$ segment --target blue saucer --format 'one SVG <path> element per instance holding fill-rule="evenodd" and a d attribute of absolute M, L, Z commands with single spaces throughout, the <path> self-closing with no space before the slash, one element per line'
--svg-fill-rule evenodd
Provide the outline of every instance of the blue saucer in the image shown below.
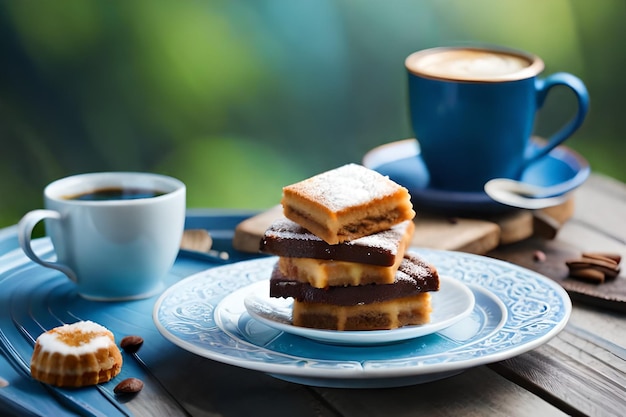
<path fill-rule="evenodd" d="M 420 155 L 419 143 L 414 139 L 406 139 L 379 146 L 366 153 L 363 159 L 363 165 L 379 172 L 407 188 L 411 194 L 413 203 L 421 210 L 450 214 L 494 214 L 512 211 L 516 209 L 495 201 L 488 196 L 484 191 L 470 192 L 459 192 L 429 188 L 429 173 Z M 566 183 L 565 192 L 572 191 L 583 183 L 589 177 L 590 169 L 588 162 L 581 156 L 569 148 L 562 145 L 553 150 L 545 157 L 529 166 L 522 175 L 521 181 L 535 185 L 548 186 Z"/>

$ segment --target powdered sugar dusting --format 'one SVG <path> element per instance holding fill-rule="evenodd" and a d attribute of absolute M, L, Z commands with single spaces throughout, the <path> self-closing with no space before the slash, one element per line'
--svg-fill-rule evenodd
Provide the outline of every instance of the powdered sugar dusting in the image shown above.
<path fill-rule="evenodd" d="M 428 287 L 433 286 L 432 290 L 438 290 L 439 286 L 439 277 L 438 272 L 435 267 L 424 260 L 415 254 L 409 253 L 405 253 L 405 256 L 396 275 L 396 282 L 401 280 L 413 282 L 418 287 L 424 286 Z"/>
<path fill-rule="evenodd" d="M 358 164 L 348 164 L 338 168 L 316 175 L 300 182 L 283 188 L 305 194 L 311 199 L 317 201 L 332 211 L 338 212 L 350 207 L 362 205 L 375 200 L 379 200 L 394 194 L 402 187 L 385 176 Z"/>
<path fill-rule="evenodd" d="M 398 250 L 398 244 L 406 232 L 408 224 L 412 220 L 407 220 L 391 227 L 391 228 L 378 233 L 366 236 L 350 241 L 341 244 L 348 246 L 359 246 L 371 248 L 380 249 L 395 255 Z M 265 231 L 265 236 L 279 239 L 283 239 L 307 241 L 316 241 L 323 242 L 320 238 L 308 231 L 297 223 L 286 218 L 279 218 L 273 222 L 271 226 Z"/>
<path fill-rule="evenodd" d="M 274 221 L 271 225 L 265 232 L 265 236 L 279 239 L 300 240 L 308 240 L 323 241 L 319 237 L 308 231 L 297 223 L 286 218 L 282 217 Z"/>

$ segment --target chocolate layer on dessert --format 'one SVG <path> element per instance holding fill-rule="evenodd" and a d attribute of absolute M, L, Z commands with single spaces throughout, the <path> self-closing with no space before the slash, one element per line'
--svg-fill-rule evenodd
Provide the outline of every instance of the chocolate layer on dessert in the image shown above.
<path fill-rule="evenodd" d="M 275 221 L 266 231 L 260 243 L 261 252 L 287 257 L 308 258 L 362 263 L 383 266 L 393 266 L 397 257 L 401 255 L 411 240 L 414 229 L 414 223 L 410 220 L 404 221 L 384 231 L 347 242 L 331 245 L 327 243 L 295 222 L 285 218 L 281 218 Z"/>
<path fill-rule="evenodd" d="M 356 286 L 333 286 L 325 288 L 315 288 L 309 284 L 292 280 L 282 274 L 276 265 L 273 270 L 270 282 L 270 296 L 278 298 L 292 297 L 300 301 L 316 303 L 321 303 L 346 306 L 371 303 L 409 296 L 428 291 L 437 291 L 439 287 L 439 278 L 436 268 L 415 255 L 406 253 L 397 273 L 395 282 L 391 284 L 371 284 Z"/>

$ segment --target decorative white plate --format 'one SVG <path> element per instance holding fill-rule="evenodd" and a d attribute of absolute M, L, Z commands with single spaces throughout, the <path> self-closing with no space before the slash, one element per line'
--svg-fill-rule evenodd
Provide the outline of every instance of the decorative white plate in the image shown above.
<path fill-rule="evenodd" d="M 292 325 L 292 311 L 293 299 L 273 298 L 269 296 L 269 280 L 264 280 L 243 288 L 224 298 L 218 306 L 216 313 L 219 320 L 221 310 L 241 311 L 242 300 L 248 314 L 253 318 L 274 329 L 326 343 L 345 345 L 370 345 L 391 343 L 401 341 L 431 334 L 448 327 L 466 317 L 473 311 L 475 301 L 473 293 L 466 284 L 454 279 L 442 276 L 440 280 L 440 290 L 431 294 L 431 302 L 433 309 L 430 322 L 423 325 L 407 326 L 391 330 L 359 331 L 339 331 L 315 329 L 296 326 Z"/>
<path fill-rule="evenodd" d="M 214 268 L 191 276 L 170 287 L 155 303 L 153 317 L 157 329 L 170 341 L 188 351 L 213 360 L 267 373 L 281 379 L 309 385 L 333 387 L 388 387 L 417 384 L 450 376 L 472 367 L 506 359 L 536 348 L 556 335 L 565 326 L 571 312 L 571 301 L 562 287 L 542 275 L 509 263 L 485 257 L 457 252 L 417 249 L 411 249 L 438 267 L 439 274 L 465 282 L 475 295 L 475 306 L 470 315 L 453 325 L 436 333 L 395 343 L 371 346 L 339 346 L 322 343 L 283 332 L 267 326 L 239 311 L 217 310 L 218 305 L 230 294 L 251 284 L 268 279 L 276 258 L 268 257 Z"/>

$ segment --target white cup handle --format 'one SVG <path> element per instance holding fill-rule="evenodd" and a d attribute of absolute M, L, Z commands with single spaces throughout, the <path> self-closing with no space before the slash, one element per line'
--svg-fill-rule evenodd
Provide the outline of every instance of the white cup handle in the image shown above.
<path fill-rule="evenodd" d="M 77 282 L 75 273 L 67 266 L 58 262 L 46 261 L 42 259 L 33 251 L 31 243 L 33 229 L 38 223 L 47 218 L 57 221 L 61 221 L 61 215 L 58 211 L 50 210 L 40 209 L 31 211 L 24 215 L 18 224 L 18 240 L 22 249 L 31 260 L 45 267 L 52 268 L 60 271 L 67 275 L 72 281 Z"/>

